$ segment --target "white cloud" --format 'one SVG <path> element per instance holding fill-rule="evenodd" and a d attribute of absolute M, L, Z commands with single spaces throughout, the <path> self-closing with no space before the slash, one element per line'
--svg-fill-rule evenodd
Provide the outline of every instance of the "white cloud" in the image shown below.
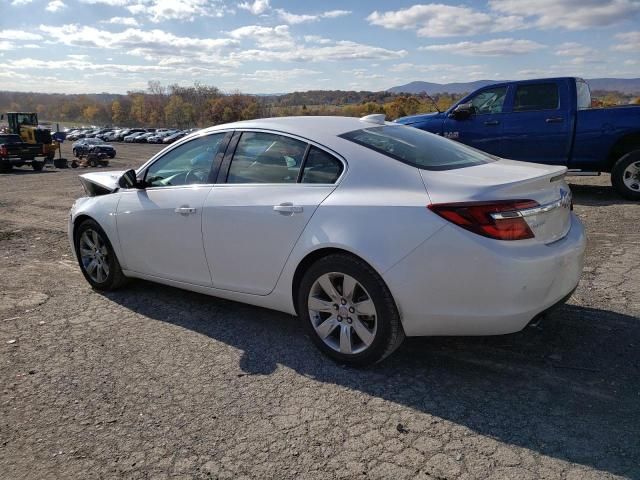
<path fill-rule="evenodd" d="M 335 18 L 351 14 L 351 11 L 345 10 L 332 10 L 317 14 L 296 14 L 280 9 L 275 9 L 276 12 L 281 20 L 288 24 L 297 24 L 316 21 L 327 18 Z"/>
<path fill-rule="evenodd" d="M 489 6 L 496 13 L 531 17 L 535 26 L 545 28 L 566 28 L 572 30 L 608 26 L 633 18 L 640 12 L 640 3 L 634 0 L 499 0 L 489 0 Z"/>
<path fill-rule="evenodd" d="M 252 25 L 238 28 L 228 33 L 233 38 L 239 40 L 249 39 L 254 41 L 260 47 L 270 49 L 280 49 L 293 48 L 295 44 L 294 40 L 290 33 L 288 25 L 280 25 L 275 27 L 271 27 Z"/>
<path fill-rule="evenodd" d="M 416 30 L 418 35 L 422 37 L 441 37 L 465 35 L 472 35 L 490 32 L 498 32 L 514 30 L 524 26 L 521 17 L 517 15 L 505 16 L 496 16 L 474 10 L 468 7 L 439 4 L 433 4 L 414 5 L 405 9 L 383 12 L 374 11 L 367 18 L 370 24 L 390 29 Z"/>
<path fill-rule="evenodd" d="M 640 31 L 630 31 L 632 32 L 621 33 L 616 35 L 615 38 L 621 42 L 623 42 L 612 47 L 613 51 L 614 50 L 625 52 L 640 52 Z"/>
<path fill-rule="evenodd" d="M 270 9 L 269 0 L 256 0 L 252 2 L 243 2 L 237 5 L 240 8 L 246 10 L 250 12 L 255 15 L 260 15 L 266 13 Z"/>
<path fill-rule="evenodd" d="M 63 9 L 67 7 L 67 5 L 61 0 L 53 0 L 47 5 L 46 10 L 50 12 L 56 12 Z"/>
<path fill-rule="evenodd" d="M 332 40 L 327 38 L 322 37 L 318 35 L 305 35 L 304 38 L 305 42 L 309 43 L 328 44 L 332 43 Z"/>
<path fill-rule="evenodd" d="M 101 23 L 112 24 L 122 25 L 129 26 L 138 26 L 139 24 L 137 20 L 135 18 L 131 17 L 113 17 L 109 19 L 101 21 Z"/>
<path fill-rule="evenodd" d="M 67 57 L 76 60 L 85 60 L 89 58 L 89 56 L 88 55 L 80 54 L 68 54 Z"/>
<path fill-rule="evenodd" d="M 591 48 L 575 42 L 566 42 L 559 45 L 556 50 L 555 54 L 559 56 L 569 56 L 578 57 L 595 54 L 597 52 Z"/>
<path fill-rule="evenodd" d="M 7 50 L 12 50 L 14 47 L 14 45 L 10 42 L 4 40 L 0 40 L 0 51 L 4 50 L 9 51 Z"/>
<path fill-rule="evenodd" d="M 449 44 L 433 45 L 419 47 L 419 50 L 427 51 L 444 52 L 459 55 L 498 56 L 517 55 L 530 53 L 545 47 L 545 46 L 536 42 L 528 40 L 518 40 L 510 38 L 503 38 L 479 42 L 473 42 L 467 41 Z"/>
<path fill-rule="evenodd" d="M 319 71 L 307 69 L 293 68 L 295 69 L 278 69 L 256 70 L 255 72 L 242 74 L 239 76 L 244 80 L 250 80 L 260 82 L 287 82 L 303 76 L 314 75 L 322 73 Z"/>
<path fill-rule="evenodd" d="M 94 4 L 102 4 L 114 7 L 125 7 L 132 15 L 143 15 L 149 20 L 155 23 L 172 20 L 193 21 L 197 18 L 202 17 L 222 17 L 228 10 L 221 0 L 80 0 L 81 3 Z"/>
<path fill-rule="evenodd" d="M 19 6 L 26 5 L 32 2 L 34 0 L 13 0 L 11 3 L 11 5 L 15 6 Z"/>
<path fill-rule="evenodd" d="M 35 33 L 26 32 L 19 30 L 0 30 L 0 39 L 4 39 L 17 41 L 21 41 L 26 40 L 26 41 L 33 40 L 41 40 L 44 38 L 40 35 Z"/>

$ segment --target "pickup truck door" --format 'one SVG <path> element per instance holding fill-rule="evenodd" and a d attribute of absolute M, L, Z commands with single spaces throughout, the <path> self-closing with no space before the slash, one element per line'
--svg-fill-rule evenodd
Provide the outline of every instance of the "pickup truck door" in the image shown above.
<path fill-rule="evenodd" d="M 568 87 L 564 82 L 550 82 L 522 82 L 514 86 L 513 92 L 508 101 L 508 107 L 510 111 L 505 118 L 503 130 L 504 140 L 504 157 L 517 160 L 551 164 L 566 165 L 570 154 L 573 124 L 573 116 L 570 116 L 569 94 Z"/>
<path fill-rule="evenodd" d="M 503 128 L 504 106 L 508 90 L 508 86 L 498 86 L 483 89 L 477 92 L 473 97 L 463 100 L 464 103 L 472 102 L 474 114 L 465 119 L 457 119 L 451 115 L 446 118 L 443 125 L 443 136 L 463 143 L 498 156 L 502 156 L 503 146 L 503 138 L 502 134 Z"/>

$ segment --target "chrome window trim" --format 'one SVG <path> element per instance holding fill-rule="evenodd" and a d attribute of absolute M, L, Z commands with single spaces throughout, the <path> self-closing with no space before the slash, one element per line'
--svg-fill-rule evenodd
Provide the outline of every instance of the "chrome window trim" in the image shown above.
<path fill-rule="evenodd" d="M 569 207 L 571 202 L 572 195 L 570 191 L 566 195 L 562 195 L 558 200 L 542 205 L 525 209 L 506 212 L 493 213 L 489 215 L 495 220 L 518 218 L 524 218 L 548 212 L 564 206 Z"/>

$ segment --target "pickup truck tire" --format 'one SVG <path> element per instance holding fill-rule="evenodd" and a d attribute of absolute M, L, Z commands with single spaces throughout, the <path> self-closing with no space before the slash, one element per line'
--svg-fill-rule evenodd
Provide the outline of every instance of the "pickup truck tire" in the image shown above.
<path fill-rule="evenodd" d="M 97 222 L 91 219 L 86 219 L 74 230 L 74 244 L 79 265 L 85 278 L 94 289 L 104 291 L 115 290 L 128 282 L 128 278 L 123 274 L 118 260 L 107 235 Z M 97 258 L 98 264 L 92 264 Z"/>
<path fill-rule="evenodd" d="M 640 150 L 635 150 L 624 155 L 615 163 L 611 172 L 611 182 L 616 191 L 623 197 L 630 200 L 640 201 Z"/>
<path fill-rule="evenodd" d="M 32 161 L 32 163 L 31 165 L 34 171 L 40 171 L 43 169 L 45 162 L 36 161 Z"/>
<path fill-rule="evenodd" d="M 9 162 L 0 161 L 0 172 L 8 172 L 12 170 L 12 164 Z"/>

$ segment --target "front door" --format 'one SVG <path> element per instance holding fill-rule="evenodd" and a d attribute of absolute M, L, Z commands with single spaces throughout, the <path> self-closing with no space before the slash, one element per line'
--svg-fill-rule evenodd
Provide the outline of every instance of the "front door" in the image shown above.
<path fill-rule="evenodd" d="M 199 285 L 211 286 L 211 279 L 202 242 L 202 210 L 204 202 L 212 187 L 210 176 L 218 148 L 223 148 L 225 133 L 219 133 L 195 138 L 172 149 L 149 166 L 144 173 L 145 189 L 123 189 L 117 211 L 117 228 L 127 270 L 172 280 Z"/>
<path fill-rule="evenodd" d="M 443 128 L 443 136 L 463 143 L 494 155 L 501 156 L 503 152 L 502 134 L 503 130 L 503 110 L 508 86 L 499 86 L 485 89 L 479 92 L 473 97 L 465 101 L 473 104 L 472 113 L 467 119 L 457 119 L 453 117 L 449 117 L 445 120 Z"/>
<path fill-rule="evenodd" d="M 211 270 L 214 288 L 265 296 L 273 290 L 286 261 L 302 232 L 318 206 L 332 191 L 344 168 L 344 164 L 328 152 L 291 137 L 271 133 L 246 131 L 242 133 L 229 167 L 226 182 L 215 185 L 205 203 L 203 217 L 203 232 L 206 256 Z"/>

